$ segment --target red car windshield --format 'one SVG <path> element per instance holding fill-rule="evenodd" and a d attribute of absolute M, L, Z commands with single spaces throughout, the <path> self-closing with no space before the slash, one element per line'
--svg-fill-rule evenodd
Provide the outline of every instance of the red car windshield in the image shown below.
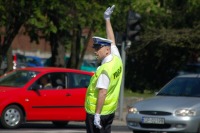
<path fill-rule="evenodd" d="M 4 86 L 17 87 L 21 87 L 25 85 L 29 80 L 30 82 L 30 79 L 34 78 L 38 73 L 39 75 L 39 72 L 31 71 L 18 70 L 14 71 L 10 73 L 6 74 L 0 78 L 0 86 Z"/>

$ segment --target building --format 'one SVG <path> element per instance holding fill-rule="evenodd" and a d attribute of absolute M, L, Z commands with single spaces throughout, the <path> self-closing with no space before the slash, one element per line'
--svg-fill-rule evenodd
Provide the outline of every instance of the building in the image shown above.
<path fill-rule="evenodd" d="M 18 34 L 13 41 L 11 46 L 14 53 L 20 53 L 24 55 L 31 55 L 38 56 L 43 58 L 47 58 L 51 57 L 51 47 L 49 43 L 49 42 L 44 39 L 40 39 L 38 45 L 35 41 L 33 42 L 32 43 L 29 36 L 24 34 L 24 28 L 21 28 Z M 86 51 L 86 58 L 95 58 L 90 56 L 94 55 L 93 54 L 92 43 L 92 39 L 90 39 L 90 42 L 88 47 Z M 89 29 L 83 29 L 82 34 L 82 36 L 87 37 L 87 36 Z M 71 53 L 65 53 L 68 55 Z"/>

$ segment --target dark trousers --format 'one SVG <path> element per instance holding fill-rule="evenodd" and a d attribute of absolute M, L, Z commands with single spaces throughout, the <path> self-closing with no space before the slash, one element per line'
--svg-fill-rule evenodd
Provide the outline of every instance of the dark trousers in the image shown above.
<path fill-rule="evenodd" d="M 100 116 L 101 122 L 100 122 L 102 127 L 101 129 L 97 128 L 96 127 L 94 124 L 94 115 L 88 114 L 87 112 L 86 117 L 86 127 L 87 133 L 111 133 L 111 125 L 113 121 L 114 117 L 114 112 L 113 114 L 105 115 Z"/>

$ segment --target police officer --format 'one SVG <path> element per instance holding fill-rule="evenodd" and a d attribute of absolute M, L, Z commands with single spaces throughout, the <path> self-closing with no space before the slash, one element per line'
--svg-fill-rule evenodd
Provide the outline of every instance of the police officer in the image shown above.
<path fill-rule="evenodd" d="M 85 105 L 85 109 L 87 113 L 86 118 L 86 125 L 87 133 L 111 133 L 111 125 L 113 121 L 114 117 L 114 114 L 117 108 L 118 101 L 122 76 L 123 69 L 122 66 L 122 62 L 118 49 L 115 44 L 115 39 L 113 31 L 110 20 L 110 17 L 112 13 L 115 6 L 114 5 L 111 7 L 107 8 L 107 9 L 104 13 L 104 18 L 106 23 L 106 27 L 107 39 L 99 37 L 94 36 L 93 39 L 94 42 L 93 47 L 95 51 L 96 58 L 100 61 L 101 61 L 101 65 L 97 68 L 97 70 L 91 79 L 90 82 L 86 95 Z"/>

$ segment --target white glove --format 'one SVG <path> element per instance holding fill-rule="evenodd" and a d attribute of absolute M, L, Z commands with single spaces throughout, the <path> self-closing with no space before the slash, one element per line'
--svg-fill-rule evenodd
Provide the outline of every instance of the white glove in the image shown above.
<path fill-rule="evenodd" d="M 102 127 L 100 124 L 100 114 L 95 114 L 94 119 L 94 124 L 96 127 L 97 128 L 101 129 Z"/>
<path fill-rule="evenodd" d="M 110 17 L 115 7 L 115 5 L 111 6 L 113 7 L 108 7 L 104 13 L 104 19 L 106 20 L 110 19 Z"/>

